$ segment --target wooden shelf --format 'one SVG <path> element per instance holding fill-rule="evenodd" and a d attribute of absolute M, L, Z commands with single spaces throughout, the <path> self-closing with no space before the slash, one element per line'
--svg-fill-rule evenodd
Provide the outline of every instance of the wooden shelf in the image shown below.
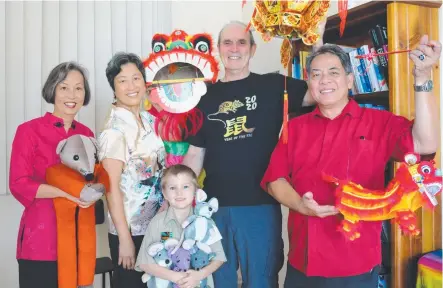
<path fill-rule="evenodd" d="M 372 1 L 348 10 L 347 18 L 344 33 L 341 38 L 339 33 L 340 29 L 340 24 L 341 20 L 338 14 L 329 17 L 325 28 L 324 39 L 323 37 L 324 43 L 333 43 L 341 45 L 353 46 L 355 47 L 364 44 L 365 40 L 369 39 L 369 30 L 377 25 L 381 25 L 386 26 L 387 16 L 387 7 L 388 1 Z"/>
<path fill-rule="evenodd" d="M 387 25 L 387 8 L 389 3 L 396 2 L 404 2 L 408 4 L 417 5 L 433 8 L 439 8 L 442 4 L 442 0 L 427 0 L 425 1 L 371 1 L 348 10 L 347 18 L 345 28 L 344 35 L 340 38 L 339 29 L 341 20 L 338 14 L 329 17 L 325 28 L 324 38 L 324 43 L 348 44 L 350 46 L 354 46 L 358 44 L 353 44 L 356 38 L 360 38 L 362 37 L 367 38 L 367 34 L 361 32 L 364 31 L 369 31 L 369 29 L 378 24 L 381 25 Z"/>
<path fill-rule="evenodd" d="M 361 94 L 360 94 L 350 97 L 356 100 L 357 102 L 362 104 L 365 103 L 383 105 L 389 108 L 389 91 L 382 91 L 378 92 L 369 93 Z"/>

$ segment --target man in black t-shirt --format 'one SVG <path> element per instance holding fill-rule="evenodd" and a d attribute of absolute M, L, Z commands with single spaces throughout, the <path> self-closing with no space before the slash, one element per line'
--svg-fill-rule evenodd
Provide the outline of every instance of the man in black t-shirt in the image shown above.
<path fill-rule="evenodd" d="M 208 87 L 208 91 L 197 107 L 203 112 L 204 118 L 202 129 L 195 136 L 186 139 L 191 145 L 183 163 L 193 168 L 198 176 L 203 167 L 206 173 L 204 188 L 209 197 L 218 197 L 220 208 L 213 216 L 216 223 L 223 237 L 222 242 L 228 261 L 214 275 L 215 288 L 237 288 L 237 270 L 240 263 L 244 287 L 259 288 L 278 288 L 278 274 L 283 264 L 282 220 L 281 207 L 276 200 L 260 188 L 260 183 L 268 165 L 270 157 L 278 141 L 283 121 L 283 94 L 285 87 L 285 76 L 278 74 L 259 75 L 249 71 L 249 59 L 255 54 L 256 46 L 251 32 L 245 32 L 246 25 L 239 22 L 232 22 L 224 27 L 219 34 L 218 45 L 220 56 L 225 68 L 225 75 L 223 79 Z M 289 98 L 289 112 L 298 112 L 302 106 L 313 105 L 306 82 L 288 77 L 286 85 Z M 315 215 L 324 208 L 306 200 L 301 203 Z M 315 48 L 322 45 L 322 41 L 318 41 Z M 318 27 L 323 31 L 325 22 Z"/>

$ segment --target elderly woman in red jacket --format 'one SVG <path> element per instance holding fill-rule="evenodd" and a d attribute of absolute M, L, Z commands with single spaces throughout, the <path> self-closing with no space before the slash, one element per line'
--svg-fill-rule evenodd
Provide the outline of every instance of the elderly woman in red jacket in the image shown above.
<path fill-rule="evenodd" d="M 17 258 L 19 266 L 19 278 L 20 288 L 34 287 L 57 288 L 57 272 L 56 217 L 52 199 L 58 197 L 64 197 L 76 203 L 82 207 L 88 207 L 94 203 L 85 203 L 57 188 L 45 183 L 45 172 L 47 168 L 60 162 L 56 149 L 58 143 L 62 140 L 76 134 L 91 136 L 95 135 L 91 130 L 74 119 L 81 107 L 87 105 L 91 97 L 89 85 L 83 68 L 73 62 L 68 62 L 57 65 L 51 72 L 42 90 L 43 99 L 48 103 L 54 104 L 54 109 L 52 113 L 47 113 L 43 116 L 26 122 L 18 126 L 12 146 L 10 169 L 9 186 L 11 193 L 25 208 L 21 219 L 17 243 Z"/>

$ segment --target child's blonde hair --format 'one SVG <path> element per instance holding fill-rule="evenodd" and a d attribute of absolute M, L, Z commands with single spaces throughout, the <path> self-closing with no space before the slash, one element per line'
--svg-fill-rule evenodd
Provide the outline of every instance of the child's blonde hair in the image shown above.
<path fill-rule="evenodd" d="M 163 175 L 161 181 L 161 185 L 162 189 L 165 189 L 166 184 L 167 186 L 167 181 L 168 177 L 172 176 L 176 176 L 180 174 L 184 174 L 190 176 L 194 185 L 196 190 L 199 188 L 197 180 L 197 177 L 194 171 L 189 167 L 185 165 L 181 164 L 176 164 L 164 170 Z"/>

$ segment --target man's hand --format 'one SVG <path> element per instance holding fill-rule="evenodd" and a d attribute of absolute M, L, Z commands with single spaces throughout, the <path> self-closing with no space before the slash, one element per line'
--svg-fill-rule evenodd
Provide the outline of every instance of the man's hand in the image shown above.
<path fill-rule="evenodd" d="M 313 198 L 313 196 L 312 192 L 306 192 L 302 197 L 300 203 L 298 207 L 298 212 L 305 215 L 312 216 L 316 216 L 322 218 L 338 214 L 339 212 L 334 206 L 326 205 L 322 206 L 317 203 Z"/>
<path fill-rule="evenodd" d="M 202 273 L 201 271 L 189 270 L 188 269 L 187 276 L 176 283 L 181 287 L 179 288 L 190 288 L 199 287 L 200 283 L 200 281 L 204 278 Z"/>
<path fill-rule="evenodd" d="M 431 78 L 432 67 L 438 63 L 442 50 L 442 46 L 440 42 L 431 40 L 428 39 L 428 35 L 424 35 L 420 40 L 420 42 L 416 49 L 411 51 L 409 57 L 414 63 L 413 74 L 415 78 L 416 85 L 421 85 L 425 82 Z"/>

